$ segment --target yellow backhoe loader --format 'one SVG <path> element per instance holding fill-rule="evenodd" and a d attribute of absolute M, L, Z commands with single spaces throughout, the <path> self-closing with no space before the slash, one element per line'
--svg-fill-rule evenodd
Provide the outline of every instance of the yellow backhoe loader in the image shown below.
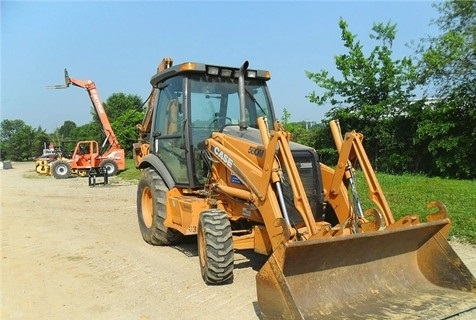
<path fill-rule="evenodd" d="M 215 285 L 233 282 L 234 250 L 252 249 L 270 257 L 256 276 L 257 296 L 261 317 L 265 319 L 372 319 L 395 318 L 399 319 L 444 318 L 476 308 L 476 280 L 448 243 L 447 239 L 450 223 L 443 203 L 431 202 L 427 222 L 421 222 L 414 214 L 395 220 L 363 148 L 363 135 L 353 131 L 342 135 L 337 121 L 331 121 L 330 126 L 339 156 L 337 164 L 327 165 L 320 162 L 314 149 L 290 141 L 290 135 L 276 119 L 266 82 L 271 78 L 268 71 L 248 68 L 248 61 L 238 68 L 191 62 L 174 65 L 170 58 L 164 60 L 151 80 L 155 93 L 140 132 L 140 141 L 133 146 L 137 168 L 142 171 L 137 193 L 137 209 L 139 226 L 144 240 L 149 244 L 162 246 L 175 243 L 185 235 L 196 235 L 201 274 L 207 284 Z M 356 190 L 354 171 L 356 164 L 362 169 L 368 185 L 368 194 L 375 207 L 364 210 Z"/>

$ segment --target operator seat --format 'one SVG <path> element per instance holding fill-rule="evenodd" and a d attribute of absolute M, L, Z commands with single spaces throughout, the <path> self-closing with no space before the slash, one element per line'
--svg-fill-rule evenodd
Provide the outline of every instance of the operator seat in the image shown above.
<path fill-rule="evenodd" d="M 180 109 L 180 104 L 177 99 L 173 99 L 168 102 L 168 104 L 166 110 L 165 125 L 166 131 L 167 129 L 166 135 L 174 135 L 179 134 L 179 130 L 180 130 L 178 121 Z"/>

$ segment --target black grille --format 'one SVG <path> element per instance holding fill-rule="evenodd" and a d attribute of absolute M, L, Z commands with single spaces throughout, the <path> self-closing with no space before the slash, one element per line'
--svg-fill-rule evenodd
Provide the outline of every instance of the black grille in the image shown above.
<path fill-rule="evenodd" d="M 314 216 L 317 221 L 324 220 L 323 203 L 324 200 L 322 186 L 322 181 L 317 154 L 311 150 L 300 150 L 292 152 L 296 167 L 299 173 L 309 202 Z M 298 224 L 302 222 L 302 218 L 294 206 L 292 190 L 290 185 L 288 182 L 288 177 L 287 172 L 284 172 L 285 181 L 283 181 L 283 192 L 288 213 L 292 224 Z"/>

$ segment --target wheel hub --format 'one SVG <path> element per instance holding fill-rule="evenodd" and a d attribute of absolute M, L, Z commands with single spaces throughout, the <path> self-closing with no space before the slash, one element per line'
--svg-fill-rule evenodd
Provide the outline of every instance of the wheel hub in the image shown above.
<path fill-rule="evenodd" d="M 143 190 L 141 202 L 142 200 L 142 217 L 145 224 L 149 229 L 152 226 L 153 218 L 153 210 L 152 197 L 150 188 L 146 188 Z"/>

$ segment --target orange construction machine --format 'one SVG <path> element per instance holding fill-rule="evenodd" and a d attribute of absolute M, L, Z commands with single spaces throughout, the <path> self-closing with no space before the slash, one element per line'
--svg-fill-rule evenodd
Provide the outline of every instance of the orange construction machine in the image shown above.
<path fill-rule="evenodd" d="M 51 89 L 62 89 L 67 88 L 71 85 L 86 89 L 100 121 L 106 137 L 101 146 L 95 141 L 78 141 L 71 159 L 59 159 L 48 164 L 51 168 L 48 170 L 37 165 L 37 170 L 48 171 L 57 179 L 64 179 L 69 177 L 71 173 L 81 176 L 86 176 L 91 169 L 101 168 L 107 172 L 108 176 L 114 176 L 117 172 L 125 169 L 125 151 L 120 145 L 110 123 L 107 115 L 94 82 L 90 80 L 79 80 L 69 77 L 67 70 L 65 68 L 65 85 L 58 85 L 50 86 Z"/>
<path fill-rule="evenodd" d="M 425 223 L 412 213 L 395 220 L 363 147 L 363 136 L 354 131 L 342 135 L 337 121 L 331 121 L 330 126 L 339 156 L 337 164 L 331 166 L 321 163 L 315 149 L 290 141 L 290 135 L 276 119 L 267 85 L 270 75 L 269 71 L 248 68 L 248 61 L 239 67 L 190 62 L 173 66 L 170 58 L 150 81 L 157 91 L 140 133 L 140 141 L 134 145 L 137 168 L 142 170 L 137 192 L 137 213 L 140 232 L 147 243 L 162 246 L 177 243 L 184 235 L 196 235 L 201 276 L 207 284 L 215 285 L 233 282 L 234 250 L 251 249 L 269 258 L 256 276 L 258 306 L 262 319 L 412 319 L 445 318 L 476 307 L 476 280 L 448 243 L 447 239 L 450 222 L 441 203 L 431 202 L 429 207 L 439 211 L 429 213 Z M 366 178 L 370 202 L 374 208 L 364 208 L 357 192 L 354 167 L 358 164 Z"/>

